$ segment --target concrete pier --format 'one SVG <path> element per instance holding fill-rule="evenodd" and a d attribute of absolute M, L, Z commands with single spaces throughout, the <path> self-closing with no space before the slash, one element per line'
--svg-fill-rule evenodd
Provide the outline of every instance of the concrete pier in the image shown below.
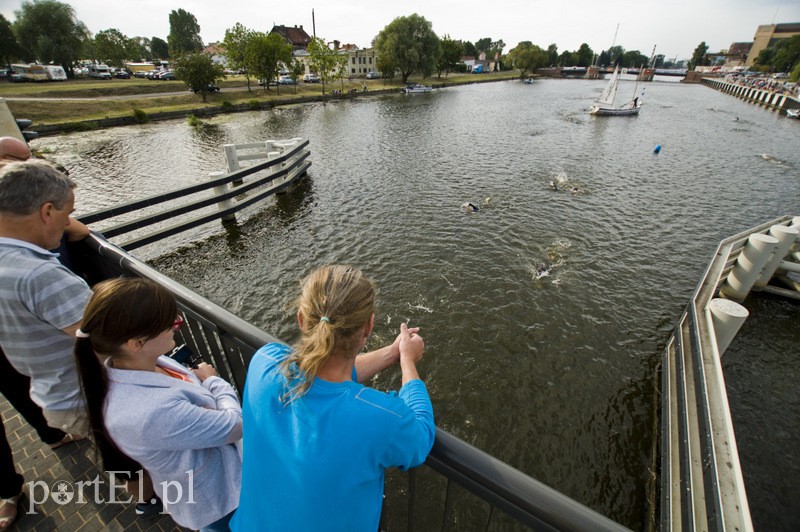
<path fill-rule="evenodd" d="M 755 87 L 742 85 L 718 79 L 706 78 L 702 78 L 701 82 L 707 86 L 756 104 L 769 108 L 784 111 L 791 109 L 800 109 L 800 100 L 789 95 Z"/>

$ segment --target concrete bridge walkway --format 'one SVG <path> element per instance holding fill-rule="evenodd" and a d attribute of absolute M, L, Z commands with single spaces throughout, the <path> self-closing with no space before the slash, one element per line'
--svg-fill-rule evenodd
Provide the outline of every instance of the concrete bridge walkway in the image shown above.
<path fill-rule="evenodd" d="M 147 520 L 135 515 L 134 503 L 109 503 L 109 480 L 100 467 L 93 446 L 87 441 L 75 442 L 53 450 L 39 440 L 36 433 L 8 402 L 5 398 L 0 395 L 0 409 L 6 434 L 13 453 L 16 470 L 24 476 L 23 496 L 20 501 L 17 521 L 7 531 L 62 531 L 66 532 L 125 531 L 143 532 L 180 531 L 186 530 L 176 525 L 168 515 L 158 515 Z M 124 493 L 117 489 L 116 499 L 127 499 Z M 102 483 L 87 484 L 98 478 Z M 43 502 L 31 506 L 31 500 Z"/>

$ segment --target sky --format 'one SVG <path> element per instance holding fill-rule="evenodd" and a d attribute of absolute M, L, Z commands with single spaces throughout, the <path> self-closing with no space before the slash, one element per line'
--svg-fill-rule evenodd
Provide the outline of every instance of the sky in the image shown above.
<path fill-rule="evenodd" d="M 129 37 L 137 36 L 166 38 L 169 32 L 168 12 L 182 8 L 195 16 L 200 26 L 200 35 L 205 43 L 222 40 L 226 30 L 238 22 L 253 30 L 268 32 L 274 24 L 290 26 L 301 25 L 312 35 L 312 8 L 315 14 L 317 35 L 328 41 L 336 40 L 366 48 L 380 31 L 395 18 L 416 13 L 426 18 L 437 35 L 474 42 L 484 37 L 505 41 L 507 52 L 521 41 L 530 41 L 544 48 L 555 42 L 560 52 L 577 50 L 584 41 L 597 53 L 612 46 L 618 23 L 619 28 L 615 44 L 650 56 L 655 44 L 657 54 L 664 54 L 667 59 L 688 59 L 700 41 L 705 41 L 712 53 L 727 48 L 734 42 L 752 41 L 758 25 L 780 23 L 800 22 L 800 0 L 678 0 L 657 2 L 652 0 L 483 0 L 328 0 L 324 2 L 301 0 L 264 3 L 246 0 L 62 0 L 74 7 L 77 17 L 94 33 L 114 27 Z M 0 13 L 13 22 L 22 0 L 0 0 Z"/>

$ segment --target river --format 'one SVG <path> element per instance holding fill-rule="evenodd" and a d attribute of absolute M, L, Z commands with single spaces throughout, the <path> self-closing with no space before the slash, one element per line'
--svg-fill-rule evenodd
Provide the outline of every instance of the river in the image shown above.
<path fill-rule="evenodd" d="M 178 121 L 39 139 L 33 146 L 51 150 L 49 157 L 65 165 L 79 183 L 77 209 L 81 213 L 205 180 L 209 172 L 224 169 L 221 144 L 300 136 L 310 139 L 312 167 L 306 180 L 291 194 L 272 200 L 237 227 L 226 231 L 214 223 L 190 244 L 184 237 L 135 252 L 166 274 L 287 342 L 298 338 L 290 303 L 298 292 L 298 281 L 313 267 L 332 262 L 356 264 L 377 281 L 381 293 L 371 348 L 392 340 L 402 320 L 421 327 L 427 350 L 421 369 L 432 396 L 438 425 L 571 497 L 632 528 L 643 529 L 648 521 L 648 491 L 653 468 L 655 373 L 665 342 L 721 239 L 784 214 L 800 214 L 800 123 L 703 86 L 658 82 L 646 84 L 645 105 L 639 117 L 590 117 L 586 111 L 605 85 L 603 81 L 542 80 L 528 86 L 516 81 L 455 87 L 417 95 L 392 95 L 221 116 L 195 128 Z M 399 371 L 391 370 L 371 384 L 380 388 L 399 387 Z M 795 326 L 786 343 L 796 351 L 800 329 Z M 468 215 L 459 207 L 470 200 L 481 209 Z M 796 417 L 787 429 L 797 442 L 800 431 Z M 537 267 L 547 266 L 550 274 L 537 280 Z M 619 93 L 632 92 L 634 84 L 623 82 Z"/>

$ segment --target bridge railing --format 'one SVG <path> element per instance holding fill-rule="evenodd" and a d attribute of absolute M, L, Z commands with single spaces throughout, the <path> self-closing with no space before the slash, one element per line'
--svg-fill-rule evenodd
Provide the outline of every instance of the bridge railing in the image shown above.
<path fill-rule="evenodd" d="M 272 150 L 257 155 L 263 161 L 244 168 L 236 164 L 235 170 L 226 174 L 216 172 L 209 181 L 79 216 L 79 220 L 95 229 L 100 230 L 107 239 L 136 233 L 127 240 L 118 244 L 125 249 L 132 250 L 219 219 L 230 220 L 236 213 L 288 188 L 304 175 L 311 164 L 309 157 L 309 141 L 297 138 L 283 141 L 267 141 L 266 146 Z M 230 144 L 225 151 L 229 167 L 233 167 L 230 161 L 235 160 L 236 146 Z M 142 230 L 152 226 L 157 227 L 144 234 Z M 251 155 L 241 157 L 237 160 L 254 159 Z M 261 172 L 245 183 L 244 178 Z M 114 225 L 97 223 L 112 220 Z M 129 214 L 133 215 L 134 219 L 127 219 Z"/>
<path fill-rule="evenodd" d="M 710 307 L 713 299 L 726 280 L 750 236 L 754 234 L 765 234 L 775 225 L 792 225 L 792 217 L 785 216 L 722 241 L 672 335 L 663 354 L 661 373 L 661 416 L 660 527 L 661 531 L 684 530 L 736 530 L 745 532 L 753 529 L 722 369 L 721 356 Z"/>
<path fill-rule="evenodd" d="M 512 527 L 543 530 L 608 531 L 627 530 L 620 525 L 450 434 L 437 428 L 435 444 L 424 466 L 409 472 L 407 486 L 387 492 L 387 499 L 400 500 L 406 509 L 393 516 L 389 510 L 397 505 L 387 503 L 382 521 L 396 524 L 405 520 L 407 530 L 413 530 L 417 524 L 423 530 L 436 529 L 430 524 L 434 521 L 444 530 L 460 502 L 453 494 L 453 486 L 460 486 L 483 501 L 487 517 L 480 522 L 481 526 L 487 528 L 493 523 L 510 521 Z M 93 235 L 72 249 L 73 261 L 90 283 L 117 276 L 137 276 L 151 279 L 166 287 L 176 296 L 186 324 L 177 335 L 176 341 L 186 343 L 194 352 L 216 367 L 222 377 L 231 382 L 240 394 L 243 390 L 248 365 L 256 350 L 266 343 L 279 340 L 160 273 L 99 236 Z M 444 481 L 444 493 L 439 493 L 436 508 L 443 513 L 440 518 L 429 515 L 431 485 L 440 486 L 441 482 L 422 482 L 431 475 Z M 476 528 L 476 523 L 469 523 L 468 528 Z"/>

